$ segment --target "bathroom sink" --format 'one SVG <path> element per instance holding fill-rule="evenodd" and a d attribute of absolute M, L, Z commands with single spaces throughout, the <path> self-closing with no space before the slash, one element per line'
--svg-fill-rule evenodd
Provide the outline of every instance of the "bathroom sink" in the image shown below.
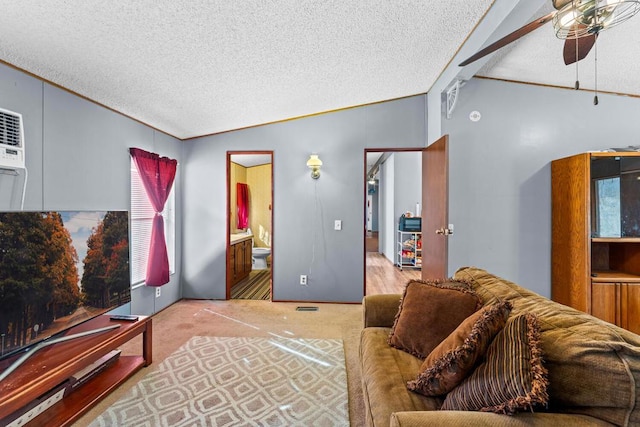
<path fill-rule="evenodd" d="M 232 233 L 230 236 L 230 243 L 235 243 L 244 240 L 252 238 L 253 236 L 252 234 L 240 233 Z"/>

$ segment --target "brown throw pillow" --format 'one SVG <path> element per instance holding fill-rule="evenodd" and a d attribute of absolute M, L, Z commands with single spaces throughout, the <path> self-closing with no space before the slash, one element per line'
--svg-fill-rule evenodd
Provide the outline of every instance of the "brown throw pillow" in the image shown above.
<path fill-rule="evenodd" d="M 503 330 L 498 333 L 488 349 L 485 362 L 457 387 L 448 394 L 441 409 L 446 410 L 475 410 L 508 414 L 524 410 L 533 410 L 536 405 L 545 405 L 548 401 L 547 386 L 548 388 L 547 370 L 543 367 L 542 352 L 539 341 L 539 328 L 537 316 L 533 314 L 523 314 L 509 320 Z"/>
<path fill-rule="evenodd" d="M 428 396 L 444 395 L 460 384 L 475 367 L 478 361 L 483 357 L 496 334 L 504 327 L 512 307 L 511 302 L 505 301 L 493 305 L 484 307 L 467 318 L 443 341 L 427 356 L 422 365 L 417 379 L 407 383 L 408 389 Z"/>
<path fill-rule="evenodd" d="M 465 319 L 481 307 L 481 299 L 473 292 L 468 284 L 462 282 L 448 281 L 434 281 L 428 282 L 416 280 L 411 280 L 406 287 L 388 341 L 389 345 L 407 352 L 419 358 L 424 358 Z"/>

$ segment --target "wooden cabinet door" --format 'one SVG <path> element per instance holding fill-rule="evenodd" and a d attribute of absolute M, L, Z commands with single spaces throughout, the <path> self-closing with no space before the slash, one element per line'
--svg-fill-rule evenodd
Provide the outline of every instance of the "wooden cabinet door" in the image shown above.
<path fill-rule="evenodd" d="M 618 324 L 618 299 L 619 285 L 615 283 L 592 283 L 591 302 L 591 314 L 598 318 L 614 324 Z"/>
<path fill-rule="evenodd" d="M 242 278 L 244 274 L 244 242 L 240 242 L 235 245 L 235 281 L 236 281 Z"/>
<path fill-rule="evenodd" d="M 235 282 L 235 279 L 237 274 L 236 265 L 236 245 L 232 245 L 230 248 L 229 254 L 229 258 L 228 273 L 230 279 L 229 281 L 232 286 Z"/>
<path fill-rule="evenodd" d="M 251 240 L 246 240 L 248 241 L 245 241 L 244 264 L 244 271 L 248 274 L 251 272 L 252 268 L 252 244 Z"/>
<path fill-rule="evenodd" d="M 640 284 L 629 283 L 627 284 L 623 284 L 625 290 L 621 293 L 622 299 L 620 304 L 621 312 L 621 326 L 626 329 L 640 335 Z"/>
<path fill-rule="evenodd" d="M 235 243 L 230 246 L 229 255 L 228 275 L 229 291 L 231 287 L 249 275 L 252 269 L 252 242 L 251 239 Z"/>
<path fill-rule="evenodd" d="M 592 315 L 606 321 L 636 333 L 640 333 L 640 284 L 628 283 L 592 283 Z"/>

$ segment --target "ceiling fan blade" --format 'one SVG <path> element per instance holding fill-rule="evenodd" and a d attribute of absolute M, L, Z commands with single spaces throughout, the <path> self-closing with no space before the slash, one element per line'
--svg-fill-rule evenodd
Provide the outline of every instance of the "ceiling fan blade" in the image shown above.
<path fill-rule="evenodd" d="M 584 59 L 588 54 L 594 45 L 597 37 L 598 32 L 575 39 L 566 39 L 564 44 L 563 55 L 564 61 L 566 65 L 569 65 Z"/>
<path fill-rule="evenodd" d="M 529 23 L 481 50 L 458 65 L 461 66 L 465 66 L 497 50 L 514 41 L 535 30 L 551 20 L 556 13 L 555 11 L 543 17 Z"/>

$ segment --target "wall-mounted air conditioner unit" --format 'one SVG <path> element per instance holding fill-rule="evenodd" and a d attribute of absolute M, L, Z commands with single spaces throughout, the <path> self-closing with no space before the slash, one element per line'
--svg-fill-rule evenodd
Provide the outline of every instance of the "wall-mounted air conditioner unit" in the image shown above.
<path fill-rule="evenodd" d="M 10 169 L 17 168 L 25 168 L 25 157 L 24 136 L 22 115 L 17 113 L 0 108 L 0 168 L 6 168 Z"/>

